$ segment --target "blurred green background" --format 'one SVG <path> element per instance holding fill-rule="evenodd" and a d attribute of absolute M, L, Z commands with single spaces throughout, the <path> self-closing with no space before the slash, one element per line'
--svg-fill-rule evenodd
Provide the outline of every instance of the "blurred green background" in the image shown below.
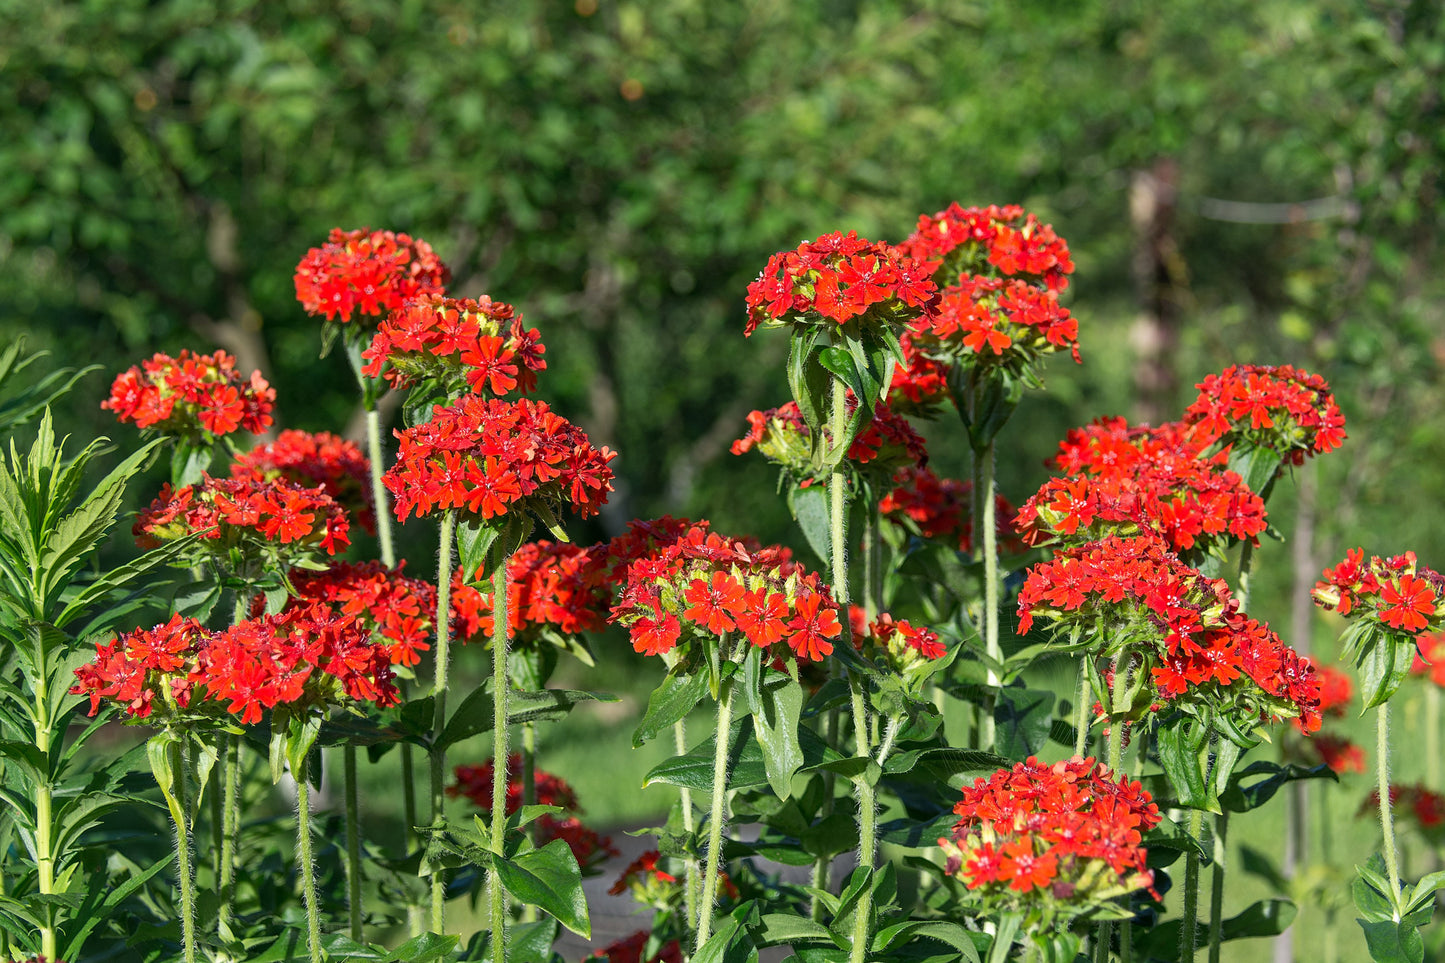
<path fill-rule="evenodd" d="M 343 359 L 318 360 L 319 326 L 294 303 L 291 271 L 332 226 L 401 229 L 428 239 L 453 270 L 452 292 L 516 303 L 549 346 L 542 396 L 620 454 L 616 497 L 584 541 L 661 512 L 711 518 L 719 528 L 802 546 L 762 459 L 729 456 L 748 411 L 786 400 L 781 335 L 742 338 L 744 289 L 772 252 L 835 229 L 896 241 L 946 204 L 1024 203 L 1069 240 L 1078 266 L 1067 300 L 1079 319 L 1084 365 L 1057 360 L 1002 438 L 1000 485 L 1017 504 L 1047 476 L 1043 463 L 1067 428 L 1114 412 L 1156 421 L 1178 416 L 1200 375 L 1239 362 L 1300 364 L 1329 378 L 1349 419 L 1350 441 L 1274 495 L 1270 518 L 1287 542 L 1265 547 L 1253 608 L 1300 647 L 1334 637 L 1302 597 L 1322 566 L 1353 545 L 1445 563 L 1445 461 L 1440 172 L 1445 166 L 1445 29 L 1438 1 L 1256 0 L 918 2 L 647 0 L 514 0 L 510 2 L 97 0 L 0 4 L 0 339 L 23 336 L 64 363 L 103 365 L 65 404 L 70 431 L 135 439 L 97 409 L 109 376 L 157 350 L 226 348 L 277 386 L 280 425 L 357 432 L 355 388 Z M 633 818 L 655 806 L 588 761 L 631 725 L 618 717 L 581 716 L 547 736 L 596 819 Z M 935 468 L 961 476 L 967 463 L 954 423 L 928 427 Z M 402 530 L 417 575 L 431 571 L 428 526 Z M 640 773 L 648 763 L 618 751 L 618 765 Z"/>

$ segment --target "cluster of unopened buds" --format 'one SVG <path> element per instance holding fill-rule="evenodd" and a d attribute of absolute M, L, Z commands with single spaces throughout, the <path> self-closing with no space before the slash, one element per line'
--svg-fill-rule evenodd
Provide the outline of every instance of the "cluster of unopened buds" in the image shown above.
<path fill-rule="evenodd" d="M 1311 664 L 1284 643 L 1266 625 L 1242 615 L 1224 580 L 1210 580 L 1185 563 L 1157 536 L 1142 535 L 1131 537 L 1114 536 L 1063 551 L 1031 569 L 1019 596 L 1020 635 L 1028 632 L 1035 618 L 1048 618 L 1082 632 L 1100 628 L 1116 650 L 1139 659 L 1149 673 L 1159 703 L 1204 701 L 1248 724 L 1267 716 L 1296 717 L 1307 733 L 1320 728 L 1319 684 Z"/>
<path fill-rule="evenodd" d="M 750 335 L 758 325 L 836 326 L 858 319 L 860 324 L 895 328 L 926 311 L 937 295 L 931 267 L 901 253 L 899 248 L 861 238 L 853 232 L 828 234 L 793 250 L 776 253 L 770 258 L 760 277 L 749 285 L 747 297 L 748 319 L 745 334 Z"/>
<path fill-rule="evenodd" d="M 222 351 L 203 356 L 184 349 L 176 359 L 162 353 L 118 375 L 102 408 L 114 411 L 120 422 L 133 422 L 138 428 L 149 429 L 193 443 L 209 443 L 239 430 L 261 434 L 271 425 L 275 392 L 258 371 L 246 379 L 236 370 L 234 358 Z"/>
<path fill-rule="evenodd" d="M 94 659 L 75 670 L 77 681 L 71 693 L 90 696 L 92 716 L 104 701 L 114 702 L 132 719 L 150 720 L 159 708 L 162 718 L 215 718 L 230 714 L 246 725 L 261 721 L 264 712 L 285 704 L 298 712 L 343 704 L 347 699 L 391 705 L 397 698 L 387 646 L 374 641 L 371 631 L 355 619 L 335 614 L 328 606 L 296 606 L 276 615 L 244 620 L 229 628 L 212 633 L 195 620 L 174 614 L 168 623 L 123 634 L 111 642 L 98 645 Z"/>
<path fill-rule="evenodd" d="M 874 416 L 853 440 L 846 455 L 851 468 L 874 478 L 887 479 L 901 471 L 926 464 L 927 452 L 923 439 L 905 418 L 893 412 L 885 403 L 875 404 Z M 783 468 L 790 476 L 806 485 L 814 480 L 811 433 L 803 418 L 796 402 L 791 401 L 773 409 L 750 412 L 748 416 L 749 432 L 730 446 L 732 454 L 741 455 L 756 447 L 766 458 Z M 856 406 L 856 401 L 849 396 L 849 411 Z"/>
<path fill-rule="evenodd" d="M 582 811 L 573 788 L 564 779 L 537 769 L 533 774 L 536 805 L 555 806 L 564 811 L 560 814 L 545 813 L 531 823 L 536 843 L 539 847 L 557 839 L 564 841 L 584 871 L 592 870 L 609 858 L 619 855 L 610 838 L 601 836 L 581 822 Z M 456 782 L 446 789 L 449 796 L 466 798 L 483 811 L 490 814 L 496 775 L 494 758 L 482 764 L 457 766 L 454 771 Z M 508 756 L 505 806 L 507 815 L 515 814 L 525 803 L 525 793 L 522 754 L 514 753 Z"/>
<path fill-rule="evenodd" d="M 424 295 L 409 300 L 383 320 L 363 357 L 366 361 L 363 371 L 369 378 L 384 377 L 393 388 L 404 389 L 428 381 L 447 396 L 465 393 L 501 397 L 515 390 L 525 393 L 536 390 L 537 372 L 545 369 L 544 348 L 538 330 L 525 328 L 512 305 L 485 297 L 473 300 Z"/>
<path fill-rule="evenodd" d="M 1142 836 L 1161 821 L 1159 810 L 1141 784 L 1108 772 L 1092 759 L 1073 758 L 1049 766 L 1033 757 L 966 787 L 954 811 L 959 817 L 951 836 L 938 841 L 947 859 L 947 871 L 983 897 L 1002 906 L 1039 905 L 1055 913 L 1080 916 L 1109 899 L 1153 886 L 1153 872 L 1147 868 Z"/>
<path fill-rule="evenodd" d="M 314 433 L 293 429 L 281 431 L 273 442 L 263 444 L 237 456 L 230 467 L 232 477 L 259 483 L 267 482 L 279 476 L 308 488 L 320 487 L 369 533 L 374 533 L 376 521 L 371 488 L 369 460 L 356 444 L 329 432 Z"/>
<path fill-rule="evenodd" d="M 328 321 L 352 322 L 353 316 L 376 317 L 402 307 L 408 299 L 430 294 L 442 294 L 451 274 L 427 242 L 402 233 L 362 229 L 350 231 L 333 229 L 325 245 L 309 250 L 298 265 L 294 279 L 297 298 L 308 314 L 324 316 Z"/>
<path fill-rule="evenodd" d="M 205 475 L 201 483 L 174 488 L 166 484 L 154 502 L 138 513 L 132 529 L 141 548 L 152 548 L 176 538 L 199 535 L 193 556 L 224 558 L 239 548 L 243 558 L 267 557 L 297 560 L 318 550 L 333 556 L 349 545 L 349 522 L 343 509 L 320 488 L 308 488 L 280 476 L 261 482 L 244 478 L 213 478 Z"/>
<path fill-rule="evenodd" d="M 710 646 L 735 633 L 764 651 L 765 662 L 820 661 L 832 653 L 834 640 L 842 634 L 836 605 L 826 587 L 779 547 L 753 548 L 697 526 L 628 565 L 623 590 L 610 618 L 628 628 L 636 652 L 661 655 L 696 641 Z"/>
<path fill-rule="evenodd" d="M 1445 577 L 1419 565 L 1413 551 L 1387 558 L 1375 556 L 1366 561 L 1362 549 L 1348 550 L 1344 560 L 1324 571 L 1324 578 L 1316 584 L 1313 593 L 1316 604 L 1352 618 L 1374 620 L 1398 632 L 1417 635 L 1424 632 L 1439 632 L 1445 625 Z"/>

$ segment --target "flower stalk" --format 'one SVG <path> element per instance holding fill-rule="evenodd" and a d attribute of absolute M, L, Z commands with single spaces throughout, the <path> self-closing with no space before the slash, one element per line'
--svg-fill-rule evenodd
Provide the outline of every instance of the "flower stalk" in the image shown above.
<path fill-rule="evenodd" d="M 725 815 L 727 767 L 730 744 L 729 736 L 735 687 L 731 679 L 724 679 L 721 685 L 716 718 L 716 736 L 709 821 L 709 836 L 703 872 L 703 891 L 698 920 L 695 951 L 700 950 L 711 936 L 712 919 L 717 896 L 719 874 L 721 870 L 721 851 Z M 721 644 L 725 649 L 727 641 L 725 636 Z"/>
<path fill-rule="evenodd" d="M 351 938 L 357 942 L 363 942 L 363 913 L 361 887 L 361 857 L 358 796 L 357 787 L 357 754 L 354 746 L 346 744 L 343 748 L 343 775 L 346 818 L 345 828 L 347 855 L 346 871 L 347 875 L 348 912 L 349 931 Z"/>
<path fill-rule="evenodd" d="M 218 912 L 219 929 L 229 929 L 234 907 L 236 857 L 240 831 L 241 764 L 240 759 L 240 735 L 230 734 L 224 741 L 225 760 L 223 765 L 222 810 L 221 844 L 219 858 L 218 888 L 220 897 Z"/>
<path fill-rule="evenodd" d="M 685 916 L 689 929 L 697 918 L 700 895 L 700 878 L 698 862 L 694 855 L 688 855 L 685 865 Z M 679 790 L 683 827 L 687 834 L 692 835 L 696 829 L 696 822 L 692 804 L 692 791 L 688 788 L 682 786 Z M 685 720 L 679 720 L 673 724 L 675 752 L 680 756 L 688 752 Z"/>
<path fill-rule="evenodd" d="M 180 739 L 171 742 L 167 750 L 173 775 L 172 785 L 175 804 L 172 811 L 176 850 L 184 963 L 197 963 L 197 945 L 195 929 L 195 902 L 193 868 L 193 843 L 190 833 L 189 810 L 186 793 L 186 760 Z M 49 936 L 53 948 L 54 935 L 53 931 L 41 937 Z M 42 892 L 47 892 L 42 875 Z"/>
<path fill-rule="evenodd" d="M 493 754 L 496 775 L 493 782 L 491 822 L 491 850 L 498 858 L 504 854 L 506 822 L 507 761 L 509 756 L 508 735 L 508 700 L 510 685 L 507 671 L 509 634 L 508 591 L 508 558 L 497 558 L 492 577 L 493 601 L 493 621 L 492 644 L 494 712 L 493 729 Z M 506 894 L 494 870 L 489 888 L 493 959 L 505 961 L 506 933 Z"/>
<path fill-rule="evenodd" d="M 1379 798 L 1379 813 L 1386 870 L 1394 906 L 1398 909 L 1401 903 L 1401 892 L 1398 861 L 1393 825 L 1389 778 L 1389 724 L 1388 701 L 1378 705 L 1376 718 L 1377 724 L 1377 790 Z"/>
<path fill-rule="evenodd" d="M 457 510 L 451 509 L 444 512 L 440 526 L 439 561 L 437 583 L 437 611 L 435 623 L 437 642 L 433 695 L 434 703 L 433 733 L 434 745 L 439 745 L 445 727 L 449 664 L 450 591 L 452 558 Z M 444 748 L 433 748 L 430 755 L 431 797 L 431 820 L 435 827 L 444 821 L 444 786 L 446 771 L 446 753 Z M 444 933 L 445 881 L 441 872 L 435 872 L 431 879 L 431 926 L 433 932 Z M 505 699 L 504 690 L 496 694 L 499 703 Z M 505 778 L 499 780 L 504 786 Z M 504 612 L 505 600 L 501 604 Z"/>
<path fill-rule="evenodd" d="M 301 876 L 303 895 L 307 920 L 308 948 L 310 963 L 322 963 L 323 957 L 320 945 L 321 934 L 310 821 L 310 789 L 308 781 L 308 761 L 304 758 L 295 774 L 297 818 L 297 855 Z"/>
<path fill-rule="evenodd" d="M 876 859 L 876 831 L 877 809 L 875 787 L 866 770 L 855 777 L 859 798 L 859 864 L 872 870 Z M 861 892 L 855 912 L 850 963 L 864 963 L 871 940 L 872 884 L 871 879 Z M 853 696 L 854 720 L 857 731 L 859 755 L 870 756 L 868 721 L 861 683 L 855 680 L 850 686 Z"/>

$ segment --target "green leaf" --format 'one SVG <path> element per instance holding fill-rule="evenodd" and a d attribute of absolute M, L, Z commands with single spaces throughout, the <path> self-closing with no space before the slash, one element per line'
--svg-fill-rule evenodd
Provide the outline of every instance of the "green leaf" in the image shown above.
<path fill-rule="evenodd" d="M 830 940 L 829 930 L 820 923 L 798 915 L 782 913 L 763 914 L 761 925 L 755 934 L 763 947 L 785 945 L 798 941 L 813 940 Z"/>
<path fill-rule="evenodd" d="M 483 521 L 472 515 L 468 515 L 456 525 L 458 562 L 464 581 L 470 582 L 486 575 L 489 551 L 501 532 L 501 527 L 493 521 Z"/>
<path fill-rule="evenodd" d="M 688 674 L 675 670 L 651 693 L 646 713 L 633 734 L 632 739 L 633 748 L 638 748 L 678 722 L 686 718 L 707 693 L 707 677 L 705 673 L 699 672 Z"/>
<path fill-rule="evenodd" d="M 434 933 L 425 933 L 411 939 L 397 947 L 387 959 L 396 963 L 428 963 L 448 959 L 460 938 L 456 936 L 445 936 Z M 551 924 L 555 929 L 555 922 Z"/>
<path fill-rule="evenodd" d="M 761 745 L 768 783 L 777 797 L 784 800 L 790 797 L 792 777 L 804 763 L 798 732 L 804 695 L 800 684 L 785 675 L 768 672 L 769 678 L 761 678 L 764 671 L 761 666 L 760 650 L 753 648 L 746 662 L 744 688 L 754 720 L 754 730 Z"/>
<path fill-rule="evenodd" d="M 925 938 L 937 940 L 955 948 L 963 959 L 978 963 L 979 957 L 975 946 L 967 930 L 959 924 L 945 921 L 931 921 L 909 920 L 882 928 L 874 935 L 873 952 L 881 953 L 900 943 Z"/>
<path fill-rule="evenodd" d="M 818 343 L 823 332 L 815 328 L 794 333 L 790 339 L 787 372 L 790 389 L 806 425 L 815 436 L 825 420 L 829 382 L 828 372 L 819 361 Z"/>
<path fill-rule="evenodd" d="M 473 736 L 490 731 L 494 727 L 495 701 L 485 685 L 480 685 L 465 698 L 448 719 L 436 744 L 438 749 L 445 749 Z"/>
<path fill-rule="evenodd" d="M 1375 627 L 1364 640 L 1364 645 L 1357 655 L 1357 666 L 1360 672 L 1363 707 L 1362 711 L 1382 705 L 1395 693 L 1408 675 L 1415 651 L 1415 644 L 1407 637 L 1397 637 L 1395 633 L 1387 632 Z"/>
<path fill-rule="evenodd" d="M 748 933 L 734 916 L 729 916 L 721 922 L 717 929 L 708 940 L 691 958 L 691 963 L 749 963 L 758 959 L 757 948 Z"/>
<path fill-rule="evenodd" d="M 1052 692 L 1045 690 L 1030 690 L 1022 687 L 1009 686 L 999 690 L 994 710 L 996 729 L 995 751 L 1011 759 L 1020 761 L 1038 754 L 1047 743 L 1052 725 L 1052 715 L 1055 697 Z"/>
<path fill-rule="evenodd" d="M 672 757 L 652 769 L 644 779 L 644 787 L 659 783 L 700 791 L 711 792 L 716 736 L 715 732 L 684 755 Z M 768 784 L 762 747 L 753 734 L 752 718 L 746 717 L 734 722 L 730 728 L 729 772 L 728 785 L 729 790 L 753 789 Z M 799 728 L 799 741 L 804 757 L 803 772 L 843 758 L 837 751 L 826 745 L 811 728 Z"/>
<path fill-rule="evenodd" d="M 1240 939 L 1273 937 L 1283 932 L 1294 921 L 1298 910 L 1289 899 L 1269 898 L 1252 904 L 1238 914 L 1221 922 L 1221 940 L 1226 942 Z M 1180 942 L 1183 921 L 1175 919 L 1157 925 L 1146 930 L 1137 938 L 1136 947 L 1149 956 L 1165 959 L 1174 959 Z M 1196 931 L 1196 943 L 1201 946 L 1208 941 L 1208 927 L 1201 922 Z"/>
<path fill-rule="evenodd" d="M 1406 922 L 1357 920 L 1364 933 L 1370 957 L 1377 963 L 1424 963 L 1424 942 L 1417 928 Z"/>
<path fill-rule="evenodd" d="M 1272 449 L 1261 446 L 1252 446 L 1245 442 L 1238 442 L 1231 450 L 1227 467 L 1238 474 L 1247 486 L 1254 492 L 1266 498 L 1276 476 L 1282 464 L 1280 456 Z"/>
<path fill-rule="evenodd" d="M 575 858 L 564 840 L 556 839 L 539 849 L 524 853 L 510 860 L 494 858 L 493 868 L 503 887 L 522 903 L 534 905 L 553 916 L 571 931 L 590 939 L 590 925 L 586 898 L 582 888 L 581 873 Z"/>
<path fill-rule="evenodd" d="M 831 528 L 829 502 L 826 487 L 820 484 L 813 484 L 806 487 L 793 486 L 788 489 L 787 498 L 789 510 L 802 531 L 809 546 L 826 569 L 831 565 Z"/>
<path fill-rule="evenodd" d="M 1208 738 L 1208 728 L 1187 716 L 1177 716 L 1158 727 L 1156 742 L 1162 766 L 1180 804 L 1184 806 L 1215 811 L 1218 805 L 1212 782 L 1207 780 L 1201 756 Z"/>
<path fill-rule="evenodd" d="M 1338 782 L 1338 775 L 1326 765 L 1322 764 L 1312 767 L 1304 767 L 1293 764 L 1283 765 L 1265 761 L 1257 761 L 1229 776 L 1227 788 L 1219 794 L 1219 803 L 1226 811 L 1243 813 L 1257 808 L 1267 802 L 1286 784 L 1296 781 L 1319 779 L 1329 779 Z"/>
<path fill-rule="evenodd" d="M 566 717 L 576 705 L 587 702 L 617 702 L 620 698 L 609 693 L 569 689 L 542 689 L 535 691 L 514 691 L 510 693 L 508 703 L 508 722 L 513 725 L 528 722 L 553 721 Z"/>

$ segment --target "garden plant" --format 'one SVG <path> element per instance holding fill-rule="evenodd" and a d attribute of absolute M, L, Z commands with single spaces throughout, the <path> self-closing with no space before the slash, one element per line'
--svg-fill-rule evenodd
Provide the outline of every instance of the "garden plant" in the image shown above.
<path fill-rule="evenodd" d="M 773 463 L 799 538 L 785 547 L 691 518 L 630 519 L 599 544 L 575 543 L 568 523 L 599 516 L 613 491 L 613 453 L 547 403 L 548 361 L 568 352 L 504 301 L 450 295 L 448 267 L 426 241 L 385 230 L 337 230 L 301 258 L 293 278 L 300 309 L 316 318 L 319 363 L 350 364 L 364 417 L 365 447 L 328 432 L 270 431 L 283 397 L 224 351 L 160 354 L 109 376 L 113 439 L 77 440 L 58 434 L 50 404 L 89 371 L 21 377 L 38 359 L 15 343 L 0 359 L 0 660 L 0 959 L 23 961 L 553 961 L 562 929 L 591 938 L 584 877 L 604 875 L 650 913 L 635 934 L 594 950 L 607 961 L 742 963 L 765 953 L 806 963 L 1221 961 L 1231 941 L 1279 935 L 1304 901 L 1324 902 L 1339 958 L 1421 963 L 1444 871 L 1402 848 L 1401 836 L 1442 842 L 1438 689 L 1445 676 L 1445 580 L 1408 552 L 1374 558 L 1357 549 L 1323 572 L 1313 598 L 1342 628 L 1343 667 L 1313 663 L 1248 611 L 1252 574 L 1272 557 L 1269 499 L 1308 461 L 1345 443 L 1345 418 L 1323 378 L 1288 365 L 1239 364 L 1204 379 L 1176 421 L 1150 425 L 1099 417 L 1060 438 L 1047 483 L 1016 507 L 998 491 L 995 466 L 1024 393 L 1046 391 L 1044 363 L 1088 363 L 1088 324 L 1063 303 L 1075 268 L 1065 239 L 1020 207 L 949 205 L 895 244 L 838 231 L 772 255 L 739 300 L 739 335 L 787 340 L 774 408 L 748 414 L 731 451 Z M 638 788 L 667 812 L 650 851 L 623 867 L 562 772 L 551 772 L 538 731 L 609 693 L 561 686 L 630 644 L 652 672 L 633 747 L 662 739 L 672 750 Z M 1349 901 L 1282 877 L 1254 856 L 1230 866 L 1229 823 L 1366 768 L 1364 752 L 1321 726 L 1345 714 L 1356 688 L 1378 731 L 1366 812 L 1379 823 L 1379 855 L 1339 878 Z M 1415 684 L 1422 690 L 1428 774 L 1422 786 L 1391 784 L 1391 701 Z M 399 839 L 369 832 L 358 787 L 369 766 L 395 773 L 406 825 Z M 965 438 L 973 470 L 962 480 L 930 469 L 924 432 Z M 1281 891 L 1226 917 L 1226 880 L 1247 871 Z M 102 567 L 98 551 L 122 533 L 127 493 L 141 495 L 126 562 Z M 435 555 L 399 558 L 395 527 L 426 528 Z M 169 472 L 158 491 L 134 492 L 155 464 Z"/>

